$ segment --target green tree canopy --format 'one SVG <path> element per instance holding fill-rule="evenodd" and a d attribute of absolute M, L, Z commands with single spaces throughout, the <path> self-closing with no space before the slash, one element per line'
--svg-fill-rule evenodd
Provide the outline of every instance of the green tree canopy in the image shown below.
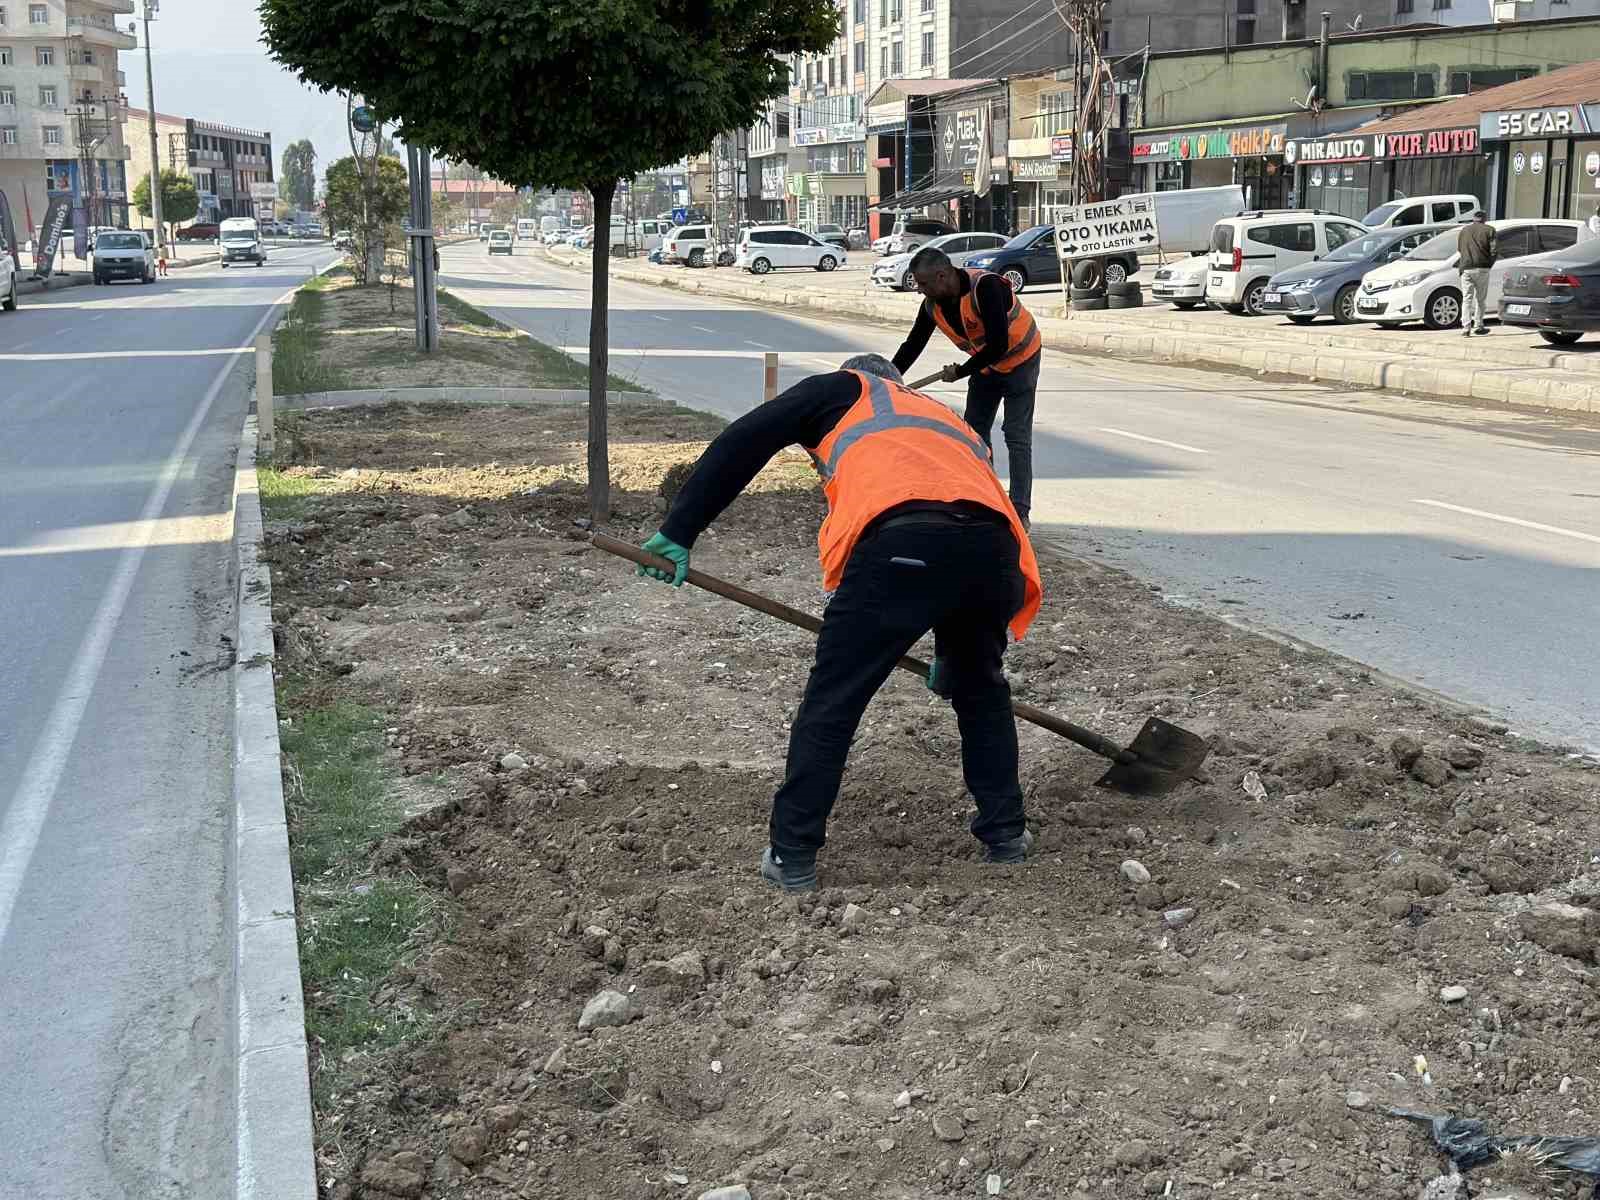
<path fill-rule="evenodd" d="M 589 499 L 598 519 L 610 512 L 605 417 L 607 267 L 611 205 L 617 180 L 703 152 L 719 132 L 751 125 L 765 101 L 787 90 L 791 54 L 825 50 L 839 35 L 835 0 L 716 0 L 699 4 L 666 4 L 653 0 L 450 0 L 383 0 L 260 0 L 264 38 L 277 59 L 315 87 L 361 94 L 367 104 L 399 124 L 402 138 L 516 185 L 586 187 L 594 197 L 596 226 L 590 330 Z"/>
<path fill-rule="evenodd" d="M 169 225 L 176 225 L 193 219 L 198 211 L 199 199 L 197 190 L 189 174 L 168 168 L 161 171 L 161 200 L 163 221 Z M 135 187 L 132 198 L 135 208 L 143 217 L 150 218 L 153 214 L 150 177 L 148 173 Z"/>
<path fill-rule="evenodd" d="M 368 180 L 356 158 L 347 156 L 332 163 L 327 170 L 325 180 L 325 213 L 330 223 L 338 229 L 355 229 L 366 220 L 375 228 L 398 222 L 407 212 L 409 205 L 409 185 L 405 167 L 397 158 L 380 157 L 377 162 L 377 176 L 369 197 L 370 211 L 363 209 L 363 194 Z"/>
<path fill-rule="evenodd" d="M 300 210 L 310 210 L 315 203 L 316 161 L 316 151 L 309 139 L 302 139 L 288 145 L 283 151 L 280 177 L 282 196 Z"/>

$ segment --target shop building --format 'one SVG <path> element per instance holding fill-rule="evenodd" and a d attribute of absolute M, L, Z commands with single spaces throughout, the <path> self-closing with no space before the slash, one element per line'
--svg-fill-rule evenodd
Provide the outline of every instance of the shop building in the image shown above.
<path fill-rule="evenodd" d="M 1491 89 L 1533 86 L 1562 74 L 1548 64 L 1600 58 L 1600 19 L 1574 18 L 1535 23 L 1396 29 L 1293 39 L 1272 44 L 1152 54 L 1141 81 L 1133 146 L 1135 188 L 1155 190 L 1238 182 L 1253 206 L 1318 208 L 1358 218 L 1395 196 L 1463 191 L 1488 198 L 1495 185 L 1477 110 Z M 1291 99 L 1289 110 L 1262 111 L 1262 96 Z"/>
<path fill-rule="evenodd" d="M 188 165 L 201 199 L 197 222 L 218 221 L 232 217 L 250 217 L 256 215 L 250 185 L 273 181 L 273 156 L 270 132 L 248 130 L 189 118 L 186 123 Z"/>
<path fill-rule="evenodd" d="M 746 206 L 750 221 L 783 223 L 792 220 L 787 183 L 790 172 L 790 107 L 787 97 L 768 102 L 762 115 L 748 131 L 747 146 L 750 197 Z"/>
<path fill-rule="evenodd" d="M 1297 139 L 1289 143 L 1289 165 L 1297 174 L 1297 206 L 1342 214 L 1359 219 L 1394 197 L 1467 194 L 1486 199 L 1487 164 L 1476 125 L 1436 127 L 1436 122 L 1453 118 L 1442 106 L 1432 106 L 1391 121 L 1330 137 Z"/>
<path fill-rule="evenodd" d="M 1181 127 L 1136 133 L 1131 142 L 1138 190 L 1157 191 L 1181 190 L 1237 184 L 1243 188 L 1247 208 L 1287 208 L 1293 187 L 1285 162 L 1290 126 L 1287 118 L 1270 121 L 1246 121 L 1228 125 Z"/>
<path fill-rule="evenodd" d="M 994 81 L 963 79 L 894 79 L 883 84 L 870 96 L 866 111 L 868 169 L 866 175 L 869 214 L 868 233 L 873 239 L 888 234 L 899 211 L 950 218 L 949 202 L 972 192 L 972 184 L 962 181 L 961 172 L 940 171 L 941 113 L 936 106 L 941 97 L 994 86 Z M 961 158 L 976 154 L 975 148 L 962 147 Z"/>

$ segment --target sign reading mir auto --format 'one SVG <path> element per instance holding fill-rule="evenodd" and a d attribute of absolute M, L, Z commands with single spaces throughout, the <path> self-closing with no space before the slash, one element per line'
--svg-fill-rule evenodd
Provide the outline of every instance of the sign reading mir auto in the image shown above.
<path fill-rule="evenodd" d="M 1480 149 L 1479 130 L 1469 127 L 1428 131 L 1396 133 L 1352 134 L 1325 138 L 1299 139 L 1289 142 L 1285 148 L 1286 163 L 1313 165 L 1373 161 L 1388 161 L 1476 154 Z"/>

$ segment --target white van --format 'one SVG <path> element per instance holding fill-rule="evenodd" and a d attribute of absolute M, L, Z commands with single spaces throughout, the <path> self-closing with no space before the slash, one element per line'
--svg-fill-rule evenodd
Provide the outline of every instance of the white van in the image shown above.
<path fill-rule="evenodd" d="M 1218 221 L 1211 232 L 1208 272 L 1204 296 L 1206 303 L 1250 316 L 1262 315 L 1261 298 L 1269 280 L 1274 274 L 1318 259 L 1347 242 L 1371 231 L 1347 217 L 1315 211 L 1291 210 L 1259 210 Z"/>
<path fill-rule="evenodd" d="M 1360 222 L 1370 230 L 1400 226 L 1461 223 L 1471 221 L 1473 214 L 1483 205 L 1470 193 L 1398 198 L 1381 205 L 1367 214 Z"/>
<path fill-rule="evenodd" d="M 252 218 L 229 218 L 221 222 L 219 233 L 221 266 L 225 268 L 232 263 L 250 261 L 261 267 L 268 259 L 257 222 Z"/>

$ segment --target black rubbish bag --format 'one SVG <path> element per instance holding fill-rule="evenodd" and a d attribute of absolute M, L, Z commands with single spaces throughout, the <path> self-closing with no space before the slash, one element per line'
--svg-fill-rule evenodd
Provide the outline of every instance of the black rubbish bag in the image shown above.
<path fill-rule="evenodd" d="M 1407 1120 L 1428 1127 L 1436 1144 L 1460 1171 L 1465 1171 L 1488 1162 L 1497 1161 L 1502 1153 L 1524 1148 L 1536 1148 L 1550 1166 L 1600 1178 L 1600 1137 L 1539 1136 L 1535 1135 L 1497 1135 L 1488 1132 L 1484 1123 L 1476 1119 L 1440 1116 L 1395 1108 L 1387 1110 L 1388 1116 Z"/>

